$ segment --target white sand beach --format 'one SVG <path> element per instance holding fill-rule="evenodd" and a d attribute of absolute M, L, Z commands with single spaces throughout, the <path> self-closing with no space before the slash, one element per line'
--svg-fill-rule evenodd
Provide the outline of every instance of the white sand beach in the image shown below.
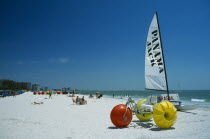
<path fill-rule="evenodd" d="M 23 94 L 15 97 L 0 98 L 0 104 L 1 108 L 0 113 L 0 138 L 3 139 L 11 138 L 24 139 L 45 139 L 49 138 L 62 139 L 78 139 L 82 138 L 86 139 L 103 139 L 108 138 L 121 139 L 125 139 L 129 138 L 133 139 L 156 138 L 187 138 L 191 139 L 206 138 L 210 138 L 210 108 L 199 108 L 195 110 L 187 112 L 178 112 L 177 120 L 175 124 L 172 128 L 165 130 L 158 128 L 152 120 L 148 122 L 140 122 L 134 114 L 131 124 L 125 128 L 116 128 L 112 123 L 110 119 L 110 113 L 113 107 L 119 104 L 125 104 L 126 100 L 107 98 L 102 97 L 101 99 L 89 99 L 87 95 L 85 98 L 87 101 L 87 105 L 74 105 L 71 98 L 64 95 L 52 95 L 53 99 L 44 99 L 49 97 L 45 95 L 33 95 L 32 92 L 27 92 Z M 32 105 L 33 102 L 42 102 L 45 104 L 37 105 Z"/>

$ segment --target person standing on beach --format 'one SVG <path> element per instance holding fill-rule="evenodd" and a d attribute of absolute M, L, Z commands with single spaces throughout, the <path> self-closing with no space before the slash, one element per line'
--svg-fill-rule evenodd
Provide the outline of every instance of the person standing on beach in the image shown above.
<path fill-rule="evenodd" d="M 114 95 L 113 93 L 113 97 L 114 99 Z"/>
<path fill-rule="evenodd" d="M 50 91 L 49 93 L 49 100 L 51 98 L 52 100 L 52 95 L 51 97 L 52 93 Z"/>

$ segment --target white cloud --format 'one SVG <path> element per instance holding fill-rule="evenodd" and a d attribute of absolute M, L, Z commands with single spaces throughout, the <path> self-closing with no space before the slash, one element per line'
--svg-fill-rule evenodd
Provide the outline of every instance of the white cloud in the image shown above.
<path fill-rule="evenodd" d="M 57 58 L 52 58 L 48 60 L 50 63 L 61 63 L 65 64 L 66 63 L 71 62 L 71 59 L 64 57 L 61 57 Z"/>
<path fill-rule="evenodd" d="M 58 58 L 58 62 L 62 63 L 66 63 L 69 62 L 69 59 L 67 58 Z"/>
<path fill-rule="evenodd" d="M 23 61 L 17 61 L 16 64 L 21 65 L 25 64 L 24 63 Z"/>

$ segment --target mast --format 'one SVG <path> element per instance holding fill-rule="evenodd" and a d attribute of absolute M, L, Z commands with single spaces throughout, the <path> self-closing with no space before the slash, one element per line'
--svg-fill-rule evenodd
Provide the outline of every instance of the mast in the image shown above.
<path fill-rule="evenodd" d="M 169 94 L 168 83 L 167 76 L 166 69 L 164 56 L 163 49 L 162 41 L 161 36 L 160 28 L 159 23 L 157 10 L 156 13 L 155 13 L 157 18 L 158 30 L 160 38 L 160 42 L 162 47 L 161 52 L 162 52 L 162 56 L 164 65 L 165 72 L 163 73 L 165 73 L 166 85 L 166 90 L 168 97 L 169 102 L 170 100 Z"/>

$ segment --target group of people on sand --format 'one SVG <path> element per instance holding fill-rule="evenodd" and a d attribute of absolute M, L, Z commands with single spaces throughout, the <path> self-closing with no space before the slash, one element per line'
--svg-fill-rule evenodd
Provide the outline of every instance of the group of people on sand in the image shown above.
<path fill-rule="evenodd" d="M 75 102 L 77 104 L 82 105 L 87 104 L 87 102 L 84 98 L 84 96 L 81 98 L 78 97 L 80 96 L 77 96 L 75 101 L 73 98 L 73 102 Z"/>
<path fill-rule="evenodd" d="M 102 94 L 97 92 L 96 94 L 96 98 L 99 99 L 104 95 Z M 89 98 L 94 98 L 94 95 L 93 97 L 92 93 L 90 93 Z"/>

